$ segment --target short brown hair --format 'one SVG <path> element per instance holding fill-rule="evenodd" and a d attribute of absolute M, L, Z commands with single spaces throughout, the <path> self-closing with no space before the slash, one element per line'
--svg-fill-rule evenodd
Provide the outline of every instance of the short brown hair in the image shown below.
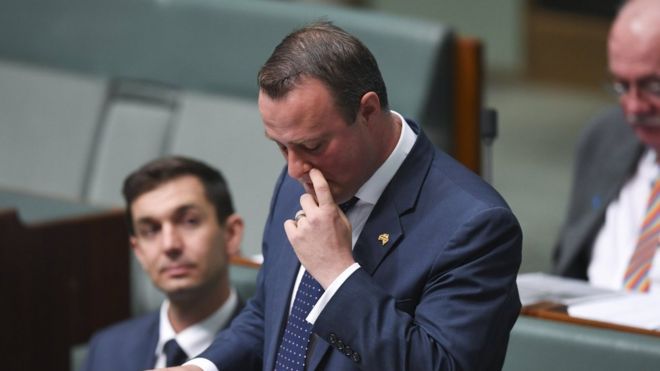
<path fill-rule="evenodd" d="M 188 175 L 194 176 L 199 179 L 204 188 L 206 197 L 215 208 L 218 222 L 222 224 L 228 216 L 234 213 L 234 209 L 228 186 L 222 174 L 216 169 L 203 162 L 182 156 L 168 156 L 151 161 L 136 170 L 125 179 L 122 192 L 126 203 L 126 217 L 130 235 L 134 235 L 131 207 L 134 201 L 140 196 L 156 188 L 162 184 L 177 178 Z"/>
<path fill-rule="evenodd" d="M 258 86 L 270 97 L 274 99 L 283 97 L 294 88 L 302 77 L 316 78 L 324 83 L 330 90 L 337 106 L 341 111 L 344 118 L 349 124 L 355 121 L 362 96 L 371 90 L 378 95 L 382 109 L 387 109 L 388 103 L 386 88 L 375 58 L 368 49 L 360 40 L 328 21 L 319 21 L 307 25 L 286 36 L 275 49 L 258 74 Z"/>

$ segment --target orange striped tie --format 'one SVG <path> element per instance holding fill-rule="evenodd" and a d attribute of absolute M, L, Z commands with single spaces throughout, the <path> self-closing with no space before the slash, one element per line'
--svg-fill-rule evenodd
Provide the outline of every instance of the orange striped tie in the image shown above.
<path fill-rule="evenodd" d="M 629 291 L 648 292 L 650 288 L 651 282 L 649 274 L 655 252 L 658 247 L 660 236 L 659 232 L 660 230 L 660 179 L 656 179 L 648 200 L 647 212 L 642 225 L 636 248 L 631 258 L 624 276 L 624 288 Z"/>

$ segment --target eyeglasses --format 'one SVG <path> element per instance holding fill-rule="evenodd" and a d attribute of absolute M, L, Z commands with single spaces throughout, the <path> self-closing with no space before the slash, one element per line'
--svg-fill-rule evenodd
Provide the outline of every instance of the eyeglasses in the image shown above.
<path fill-rule="evenodd" d="M 622 97 L 628 94 L 631 88 L 632 84 L 636 85 L 640 95 L 641 96 L 647 99 L 652 99 L 656 100 L 660 99 L 660 76 L 656 77 L 652 77 L 644 79 L 631 83 L 627 81 L 616 81 L 612 83 L 612 90 L 617 96 Z"/>

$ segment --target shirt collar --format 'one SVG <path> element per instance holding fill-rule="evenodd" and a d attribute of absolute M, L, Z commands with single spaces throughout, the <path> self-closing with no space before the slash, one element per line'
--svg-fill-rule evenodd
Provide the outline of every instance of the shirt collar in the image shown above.
<path fill-rule="evenodd" d="M 375 205 L 384 190 L 399 168 L 402 164 L 414 145 L 417 136 L 400 114 L 394 111 L 390 111 L 400 120 L 402 130 L 397 144 L 392 152 L 387 159 L 365 183 L 360 187 L 355 196 L 360 199 L 359 203 L 365 202 L 370 204 Z"/>
<path fill-rule="evenodd" d="M 654 150 L 646 150 L 641 160 L 641 165 L 639 169 L 640 175 L 647 183 L 652 185 L 655 180 L 659 174 L 659 166 L 657 160 L 656 161 L 657 156 Z"/>
<path fill-rule="evenodd" d="M 238 297 L 234 289 L 231 288 L 230 295 L 223 305 L 205 319 L 191 326 L 176 334 L 168 318 L 169 300 L 165 300 L 161 305 L 160 312 L 159 340 L 155 349 L 156 358 L 162 353 L 164 344 L 171 339 L 175 338 L 177 342 L 190 358 L 200 353 L 210 345 L 218 331 L 224 327 L 230 320 L 238 304 Z"/>

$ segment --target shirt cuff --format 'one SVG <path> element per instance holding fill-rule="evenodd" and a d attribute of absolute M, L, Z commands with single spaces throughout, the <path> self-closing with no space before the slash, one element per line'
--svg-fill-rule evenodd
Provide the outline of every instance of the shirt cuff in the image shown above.
<path fill-rule="evenodd" d="M 217 367 L 210 361 L 204 358 L 194 358 L 182 364 L 185 366 L 190 365 L 192 365 L 200 368 L 204 371 L 219 371 Z"/>
<path fill-rule="evenodd" d="M 313 325 L 320 314 L 331 299 L 341 286 L 360 266 L 357 262 L 355 262 L 345 270 L 332 282 L 321 296 L 306 318 L 306 321 Z"/>

